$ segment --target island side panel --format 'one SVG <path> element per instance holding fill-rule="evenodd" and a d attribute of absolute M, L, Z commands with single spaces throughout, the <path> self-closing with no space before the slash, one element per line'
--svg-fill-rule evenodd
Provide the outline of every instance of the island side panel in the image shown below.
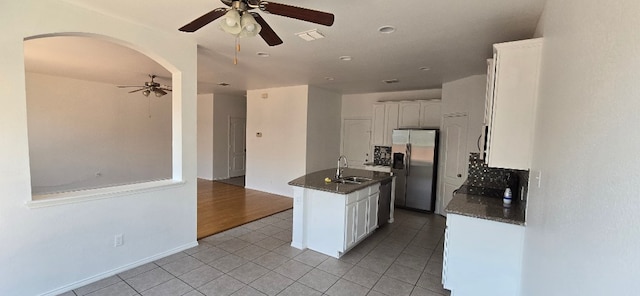
<path fill-rule="evenodd" d="M 307 249 L 307 242 L 305 236 L 306 232 L 304 228 L 305 228 L 305 223 L 304 206 L 305 202 L 304 197 L 305 189 L 301 187 L 293 187 L 293 194 L 294 198 L 293 207 L 293 218 L 292 239 L 291 246 L 300 249 Z"/>
<path fill-rule="evenodd" d="M 345 228 L 346 196 L 340 194 L 311 190 L 306 190 L 305 195 L 305 221 L 307 236 L 307 247 L 311 249 L 338 259 L 344 250 Z"/>

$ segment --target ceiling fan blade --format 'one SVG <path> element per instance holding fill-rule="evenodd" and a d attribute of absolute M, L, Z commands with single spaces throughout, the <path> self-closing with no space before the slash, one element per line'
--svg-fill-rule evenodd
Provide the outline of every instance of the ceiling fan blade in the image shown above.
<path fill-rule="evenodd" d="M 222 16 L 226 13 L 227 9 L 223 8 L 217 8 L 194 20 L 188 24 L 180 28 L 179 31 L 186 32 L 194 32 L 213 21 Z"/>
<path fill-rule="evenodd" d="M 141 89 L 130 91 L 129 92 L 129 93 L 133 93 L 147 89 L 145 88 L 141 88 Z"/>
<path fill-rule="evenodd" d="M 278 45 L 284 43 L 281 39 L 266 22 L 259 14 L 255 13 L 251 13 L 254 18 L 258 24 L 262 27 L 259 33 L 260 35 L 265 41 L 269 46 L 273 46 Z"/>
<path fill-rule="evenodd" d="M 283 4 L 264 1 L 260 1 L 260 6 L 261 10 L 274 14 L 288 17 L 310 22 L 319 24 L 329 26 L 333 25 L 334 21 L 334 14 L 329 13 L 293 6 Z"/>
<path fill-rule="evenodd" d="M 142 88 L 146 86 L 144 86 L 116 86 L 119 88 L 128 88 L 135 87 Z"/>

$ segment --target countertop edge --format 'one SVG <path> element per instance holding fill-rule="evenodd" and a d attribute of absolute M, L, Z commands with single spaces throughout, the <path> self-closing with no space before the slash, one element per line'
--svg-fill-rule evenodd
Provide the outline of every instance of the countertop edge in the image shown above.
<path fill-rule="evenodd" d="M 462 193 L 455 193 L 451 201 L 445 209 L 446 213 L 461 215 L 481 219 L 498 222 L 511 224 L 526 227 L 526 219 L 525 215 L 526 203 L 522 202 L 517 202 L 508 207 L 502 206 L 502 199 L 494 197 L 477 195 Z M 501 216 L 496 213 L 503 213 Z"/>
<path fill-rule="evenodd" d="M 328 183 L 324 182 L 324 177 L 329 177 L 335 174 L 335 169 L 331 169 L 314 172 L 295 179 L 287 183 L 289 185 L 309 189 L 333 193 L 340 194 L 348 194 L 388 180 L 393 178 L 393 175 L 389 173 L 357 169 L 346 168 L 344 172 L 344 176 L 357 176 L 370 178 L 373 180 L 357 184 L 348 184 Z"/>

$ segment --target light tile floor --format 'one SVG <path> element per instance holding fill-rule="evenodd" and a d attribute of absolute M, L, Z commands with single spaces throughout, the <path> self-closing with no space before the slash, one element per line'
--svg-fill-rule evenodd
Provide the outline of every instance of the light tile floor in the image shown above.
<path fill-rule="evenodd" d="M 425 214 L 396 209 L 395 222 L 382 227 L 341 258 L 336 259 L 311 250 L 299 250 L 290 246 L 292 211 L 288 210 L 200 240 L 198 246 L 63 294 L 63 296 L 80 295 L 102 296 L 139 295 L 195 296 L 250 295 L 306 295 L 355 296 L 360 295 L 383 296 L 416 296 L 420 295 L 433 296 L 449 295 L 448 291 L 443 289 L 441 283 L 441 272 L 445 218 L 432 214 Z"/>

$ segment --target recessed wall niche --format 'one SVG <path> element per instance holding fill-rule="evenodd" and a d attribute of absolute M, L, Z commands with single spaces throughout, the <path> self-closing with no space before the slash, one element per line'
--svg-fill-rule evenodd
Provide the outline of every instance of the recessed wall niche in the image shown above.
<path fill-rule="evenodd" d="M 125 46 L 100 38 L 85 36 L 51 36 L 24 40 L 29 149 L 32 192 L 35 199 L 48 194 L 110 187 L 172 178 L 172 96 L 169 90 L 165 96 L 157 97 L 152 93 L 147 97 L 135 87 L 120 88 L 117 86 L 143 86 L 150 81 L 149 74 L 157 75 L 155 82 L 171 86 L 171 72 L 143 54 Z"/>

